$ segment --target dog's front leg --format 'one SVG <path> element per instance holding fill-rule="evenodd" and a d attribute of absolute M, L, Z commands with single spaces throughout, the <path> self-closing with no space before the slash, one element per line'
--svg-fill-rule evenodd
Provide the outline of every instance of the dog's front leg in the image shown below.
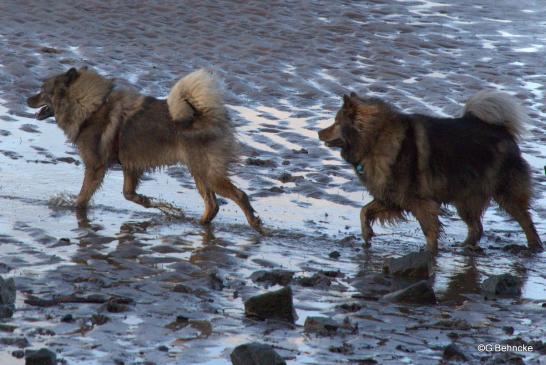
<path fill-rule="evenodd" d="M 75 204 L 78 209 L 83 209 L 87 207 L 89 201 L 93 195 L 100 186 L 102 182 L 106 172 L 105 166 L 101 165 L 100 166 L 90 167 L 86 166 L 85 171 L 84 180 L 79 194 L 76 200 Z"/>
<path fill-rule="evenodd" d="M 374 199 L 369 203 L 362 208 L 360 214 L 362 236 L 365 242 L 365 246 L 369 247 L 371 244 L 371 240 L 374 235 L 372 228 L 372 224 L 375 219 L 378 210 L 384 209 L 384 206 L 379 201 Z"/>

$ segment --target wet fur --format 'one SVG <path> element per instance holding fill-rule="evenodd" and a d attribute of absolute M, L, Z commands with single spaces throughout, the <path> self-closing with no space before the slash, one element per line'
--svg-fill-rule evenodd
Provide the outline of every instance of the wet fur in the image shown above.
<path fill-rule="evenodd" d="M 216 193 L 226 197 L 239 204 L 252 228 L 260 229 L 261 223 L 250 203 L 246 194 L 232 184 L 229 178 L 229 167 L 238 157 L 238 144 L 216 80 L 208 71 L 200 70 L 185 77 L 174 86 L 167 101 L 125 90 L 114 90 L 112 81 L 86 69 L 71 70 L 46 80 L 40 93 L 29 98 L 27 103 L 32 107 L 48 106 L 49 114 L 53 113 L 59 126 L 76 146 L 85 165 L 84 183 L 76 202 L 78 207 L 85 208 L 94 193 L 99 187 L 107 170 L 115 164 L 121 164 L 124 175 L 124 196 L 129 200 L 147 207 L 152 206 L 150 199 L 135 192 L 144 171 L 182 163 L 187 166 L 195 179 L 199 191 L 205 202 L 205 210 L 200 223 L 210 223 L 219 210 Z"/>
<path fill-rule="evenodd" d="M 522 131 L 525 114 L 521 106 L 507 94 L 497 92 L 483 91 L 472 97 L 468 102 L 463 116 L 456 118 L 440 118 L 426 115 L 401 113 L 393 106 L 377 98 L 364 99 L 353 93 L 349 96 L 344 96 L 344 102 L 333 125 L 319 132 L 319 138 L 332 147 L 341 147 L 341 156 L 356 169 L 361 164 L 363 173 L 357 173 L 361 181 L 375 199 L 361 209 L 361 220 L 363 237 L 368 244 L 374 235 L 371 226 L 375 220 L 391 223 L 403 219 L 406 213 L 412 213 L 416 218 L 424 231 L 429 249 L 436 250 L 441 228 L 440 217 L 442 204 L 453 204 L 468 227 L 467 245 L 476 246 L 483 233 L 481 217 L 492 199 L 517 220 L 524 230 L 530 248 L 541 250 L 542 246 L 529 213 L 532 194 L 530 170 L 519 149 L 517 141 Z"/>

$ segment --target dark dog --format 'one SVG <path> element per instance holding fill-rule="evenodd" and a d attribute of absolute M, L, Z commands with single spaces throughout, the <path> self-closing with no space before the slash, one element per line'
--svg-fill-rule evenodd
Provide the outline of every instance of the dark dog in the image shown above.
<path fill-rule="evenodd" d="M 238 145 L 220 90 L 212 74 L 204 70 L 194 72 L 181 79 L 172 89 L 166 101 L 124 90 L 113 90 L 113 81 L 86 69 L 77 70 L 72 68 L 67 72 L 47 79 L 38 94 L 28 99 L 28 106 L 35 108 L 41 108 L 36 117 L 40 120 L 54 116 L 58 125 L 76 146 L 85 165 L 85 174 L 82 188 L 76 201 L 77 208 L 85 208 L 95 191 L 99 188 L 107 170 L 114 164 L 121 164 L 124 175 L 123 193 L 126 199 L 147 207 L 154 206 L 149 198 L 136 193 L 141 176 L 147 170 L 180 163 L 188 167 L 194 178 L 198 189 L 205 202 L 205 211 L 201 219 L 202 225 L 211 222 L 219 210 L 216 194 L 229 198 L 239 205 L 251 226 L 260 231 L 261 221 L 255 214 L 246 194 L 231 183 L 228 172 L 230 164 L 237 159 Z"/>
<path fill-rule="evenodd" d="M 483 232 L 481 218 L 492 198 L 520 224 L 526 235 L 529 247 L 541 251 L 542 245 L 531 218 L 529 211 L 532 194 L 530 170 L 517 145 L 526 115 L 521 106 L 509 94 L 493 91 L 483 91 L 476 94 L 467 102 L 463 116 L 458 118 L 438 118 L 424 115 L 400 113 L 391 105 L 376 98 L 361 98 L 354 93 L 343 97 L 343 104 L 336 116 L 335 123 L 319 132 L 319 138 L 330 147 L 340 147 L 342 157 L 353 166 L 360 180 L 375 199 L 361 209 L 362 236 L 368 245 L 373 235 L 371 226 L 374 220 L 391 223 L 404 218 L 406 213 L 412 213 L 417 219 L 426 237 L 429 248 L 435 251 L 441 230 L 439 218 L 442 204 L 453 204 L 468 227 L 468 235 L 464 244 L 473 246 L 478 244 Z"/>

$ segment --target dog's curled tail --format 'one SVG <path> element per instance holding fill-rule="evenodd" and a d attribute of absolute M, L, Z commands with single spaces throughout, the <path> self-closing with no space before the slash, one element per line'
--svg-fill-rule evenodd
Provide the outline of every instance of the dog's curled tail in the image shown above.
<path fill-rule="evenodd" d="M 176 122 L 188 122 L 199 116 L 205 116 L 210 122 L 218 119 L 225 120 L 227 115 L 227 111 L 225 107 L 220 83 L 212 73 L 205 69 L 200 69 L 187 75 L 178 81 L 172 88 L 167 98 L 167 103 L 172 119 Z"/>
<path fill-rule="evenodd" d="M 497 125 L 504 126 L 513 137 L 517 139 L 525 132 L 525 125 L 527 121 L 527 113 L 524 107 L 512 96 L 504 92 L 488 90 L 483 90 L 473 95 L 467 102 L 465 106 L 465 113 L 471 113 L 481 120 L 487 123 Z"/>

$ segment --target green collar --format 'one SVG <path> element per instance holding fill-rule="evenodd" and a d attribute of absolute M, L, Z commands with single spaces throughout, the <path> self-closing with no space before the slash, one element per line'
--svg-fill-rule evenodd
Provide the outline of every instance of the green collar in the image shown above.
<path fill-rule="evenodd" d="M 356 172 L 360 175 L 364 174 L 364 166 L 362 164 L 358 164 L 355 168 Z"/>

